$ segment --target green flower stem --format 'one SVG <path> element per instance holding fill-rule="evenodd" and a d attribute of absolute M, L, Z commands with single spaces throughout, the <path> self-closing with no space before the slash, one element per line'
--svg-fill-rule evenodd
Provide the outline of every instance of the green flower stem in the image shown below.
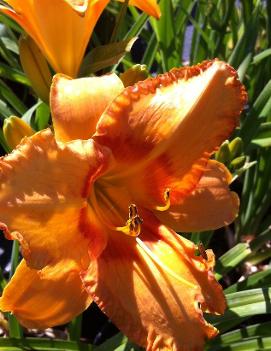
<path fill-rule="evenodd" d="M 18 322 L 14 316 L 15 315 L 10 314 L 8 315 L 9 329 L 9 336 L 15 338 L 21 338 L 23 335 L 22 330 Z M 19 262 L 19 244 L 17 240 L 14 240 L 13 242 L 11 260 L 11 266 L 9 276 L 10 280 L 14 273 Z"/>

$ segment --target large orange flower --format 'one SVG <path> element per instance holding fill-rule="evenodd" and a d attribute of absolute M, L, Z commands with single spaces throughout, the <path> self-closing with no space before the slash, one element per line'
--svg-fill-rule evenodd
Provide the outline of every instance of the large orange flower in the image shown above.
<path fill-rule="evenodd" d="M 181 68 L 123 89 L 122 83 L 115 75 L 74 80 L 59 74 L 54 79 L 51 92 L 51 101 L 56 139 L 48 129 L 25 139 L 13 153 L 1 160 L 2 184 L 0 202 L 1 227 L 7 238 L 20 240 L 24 258 L 0 299 L 0 306 L 3 311 L 12 311 L 22 324 L 29 327 L 47 327 L 66 322 L 81 312 L 94 300 L 100 307 L 127 336 L 150 351 L 163 350 L 186 351 L 203 349 L 204 339 L 215 336 L 218 331 L 204 320 L 202 312 L 223 313 L 225 305 L 222 289 L 213 276 L 214 257 L 211 251 L 202 256 L 196 255 L 196 246 L 173 231 L 170 227 L 180 231 L 204 230 L 217 228 L 233 221 L 238 211 L 238 197 L 228 189 L 231 175 L 222 164 L 209 159 L 213 151 L 233 130 L 246 99 L 246 94 L 233 69 L 222 61 L 212 60 L 190 68 Z"/>
<path fill-rule="evenodd" d="M 9 0 L 4 1 L 12 7 L 0 5 L 0 11 L 6 14 L 15 20 L 35 41 L 56 72 L 64 73 L 74 77 L 77 75 L 86 47 L 95 25 L 105 7 L 110 0 Z M 160 10 L 155 0 L 149 0 L 145 1 L 139 0 L 134 0 L 133 4 L 149 14 L 159 18 Z"/>

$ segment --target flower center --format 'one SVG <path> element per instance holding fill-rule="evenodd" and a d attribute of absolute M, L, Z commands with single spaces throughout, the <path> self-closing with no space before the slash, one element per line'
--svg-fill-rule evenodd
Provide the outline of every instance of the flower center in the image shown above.
<path fill-rule="evenodd" d="M 93 208 L 100 221 L 112 231 L 122 232 L 124 234 L 134 238 L 139 249 L 140 247 L 139 253 L 142 255 L 146 254 L 156 265 L 180 282 L 191 288 L 195 288 L 195 285 L 178 275 L 159 258 L 144 241 L 139 238 L 143 221 L 138 212 L 137 206 L 133 203 L 128 206 L 128 218 L 124 226 L 116 226 L 115 223 L 120 223 L 125 221 L 125 212 L 127 213 L 125 209 L 129 200 L 129 194 L 122 192 L 120 188 L 116 194 L 114 191 L 114 187 L 112 187 L 107 184 L 101 182 L 94 184 L 93 191 L 89 199 L 89 203 Z M 164 211 L 164 207 L 169 206 L 169 189 L 165 193 L 166 206 L 161 207 L 160 211 Z"/>
<path fill-rule="evenodd" d="M 125 188 L 120 186 L 116 188 L 107 182 L 101 181 L 99 180 L 94 186 L 88 201 L 90 205 L 94 210 L 101 223 L 105 224 L 110 230 L 121 232 L 129 236 L 135 237 L 139 235 L 141 231 L 141 225 L 143 221 L 138 214 L 137 206 L 131 202 L 131 197 Z M 129 208 L 128 219 L 127 218 L 127 207 Z M 124 222 L 125 226 L 119 226 Z"/>

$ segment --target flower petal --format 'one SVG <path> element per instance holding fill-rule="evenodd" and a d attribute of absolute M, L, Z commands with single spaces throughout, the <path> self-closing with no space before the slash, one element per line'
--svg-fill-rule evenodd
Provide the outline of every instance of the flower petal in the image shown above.
<path fill-rule="evenodd" d="M 97 176 L 105 172 L 109 164 L 110 154 L 109 150 L 96 145 L 92 140 L 71 142 L 66 144 L 56 143 L 50 130 L 45 130 L 30 138 L 26 138 L 14 152 L 0 161 L 1 179 L 0 210 L 0 226 L 8 239 L 18 239 L 22 246 L 22 252 L 30 268 L 40 269 L 48 265 L 54 266 L 59 260 L 66 258 L 84 266 L 88 264 L 89 259 L 88 244 L 98 246 L 90 249 L 97 253 L 103 248 L 106 239 L 95 221 L 95 217 L 90 217 L 91 211 L 87 202 L 88 195 Z"/>
<path fill-rule="evenodd" d="M 147 212 L 140 211 L 144 221 L 140 241 L 136 242 L 134 238 L 114 233 L 110 237 L 108 246 L 97 260 L 92 262 L 89 269 L 82 277 L 86 288 L 98 305 L 126 335 L 140 345 L 147 347 L 147 351 L 170 350 L 186 351 L 191 350 L 202 350 L 205 337 L 209 338 L 216 335 L 217 331 L 203 319 L 202 312 L 198 305 L 201 304 L 203 310 L 208 310 L 213 313 L 223 313 L 225 306 L 225 302 L 221 286 L 214 280 L 212 272 L 213 256 L 211 252 L 207 252 L 209 258 L 207 262 L 201 256 L 195 256 L 195 247 L 193 243 L 179 236 L 162 225 Z"/>
<path fill-rule="evenodd" d="M 152 202 L 152 206 L 163 199 L 167 188 L 175 195 L 171 199 L 172 203 L 178 202 L 193 190 L 201 177 L 210 155 L 231 132 L 235 126 L 238 118 L 246 100 L 246 93 L 238 79 L 235 71 L 225 63 L 214 59 L 189 68 L 176 69 L 167 74 L 140 82 L 131 87 L 127 87 L 111 104 L 99 121 L 94 139 L 107 146 L 111 149 L 118 165 L 116 172 L 122 173 L 123 178 L 127 175 L 127 181 L 138 197 L 138 201 Z"/>
<path fill-rule="evenodd" d="M 51 105 L 55 133 L 57 140 L 66 141 L 77 139 L 87 139 L 91 137 L 95 131 L 97 122 L 100 117 L 107 107 L 118 94 L 124 89 L 123 84 L 116 74 L 112 74 L 99 77 L 93 77 L 77 79 L 72 79 L 63 75 L 59 74 L 54 77 L 51 87 L 50 101 Z"/>
<path fill-rule="evenodd" d="M 54 274 L 46 272 L 46 269 L 39 271 L 29 268 L 24 259 L 20 264 L 11 280 L 5 288 L 2 296 L 0 299 L 0 309 L 5 312 L 9 311 L 13 313 L 22 325 L 29 328 L 37 328 L 41 329 L 66 323 L 86 309 L 92 301 L 91 297 L 87 294 L 82 285 L 79 275 L 79 268 L 69 261 L 61 262 L 55 267 Z"/>
<path fill-rule="evenodd" d="M 27 33 L 31 33 L 31 37 L 37 42 L 38 42 L 37 37 L 35 33 L 35 31 L 31 24 L 31 22 L 25 21 L 23 17 L 20 15 L 21 9 L 20 5 L 16 0 L 12 1 L 10 0 L 5 2 L 7 3 L 18 11 L 18 13 L 13 9 L 9 7 L 2 5 L 0 5 L 0 12 L 3 13 L 11 18 L 21 26 Z"/>
<path fill-rule="evenodd" d="M 239 205 L 239 199 L 236 193 L 229 191 L 229 184 L 232 176 L 224 165 L 213 160 L 210 160 L 205 171 L 196 188 L 191 195 L 185 198 L 180 204 L 172 206 L 168 211 L 162 212 L 157 211 L 156 214 L 162 223 L 177 231 L 187 232 L 194 231 L 198 231 L 216 229 L 229 224 L 235 219 L 238 213 Z"/>
<path fill-rule="evenodd" d="M 132 5 L 137 7 L 141 10 L 145 12 L 151 16 L 155 17 L 159 19 L 161 15 L 161 12 L 156 0 L 145 0 L 147 1 L 141 0 L 130 0 L 128 5 Z"/>
<path fill-rule="evenodd" d="M 4 6 L 0 6 L 1 11 L 14 19 L 36 42 L 45 56 L 56 72 L 64 73 L 72 77 L 76 76 L 84 54 L 86 47 L 95 25 L 105 7 L 110 0 L 90 0 L 87 6 L 80 1 L 46 0 L 33 1 L 27 0 L 22 1 L 14 0 L 10 0 L 9 4 L 13 7 L 13 11 Z M 83 7 L 87 7 L 82 17 Z M 58 19 L 61 15 L 61 21 Z"/>

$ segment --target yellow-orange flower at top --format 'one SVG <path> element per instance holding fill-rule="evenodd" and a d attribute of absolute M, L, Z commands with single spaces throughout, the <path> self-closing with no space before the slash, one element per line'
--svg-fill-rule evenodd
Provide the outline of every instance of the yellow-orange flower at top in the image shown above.
<path fill-rule="evenodd" d="M 225 303 L 222 289 L 213 276 L 214 257 L 211 251 L 200 249 L 201 255 L 197 255 L 195 245 L 173 231 L 193 231 L 215 229 L 233 221 L 237 214 L 239 202 L 237 195 L 228 189 L 231 176 L 224 165 L 209 159 L 212 153 L 233 130 L 246 99 L 246 93 L 234 70 L 224 62 L 213 60 L 188 68 L 175 69 L 166 74 L 140 82 L 125 89 L 116 75 L 72 80 L 63 75 L 55 75 L 51 90 L 51 106 L 55 130 L 55 138 L 49 129 L 25 139 L 11 154 L 0 160 L 1 189 L 0 194 L 0 227 L 7 238 L 19 240 L 24 258 L 4 291 L 0 301 L 0 309 L 12 312 L 24 326 L 40 328 L 65 323 L 81 312 L 94 300 L 99 306 L 127 336 L 150 351 L 201 351 L 204 347 L 204 339 L 217 335 L 217 330 L 204 320 L 202 311 L 213 313 L 224 313 Z"/>
<path fill-rule="evenodd" d="M 86 47 L 95 25 L 105 7 L 110 0 L 6 0 L 7 6 L 0 5 L 0 11 L 6 14 L 15 20 L 35 41 L 56 72 L 64 73 L 72 77 L 76 76 L 78 72 Z M 145 1 L 139 0 L 134 0 L 133 4 L 150 14 L 157 17 L 160 17 L 160 10 L 155 0 L 149 0 Z"/>

